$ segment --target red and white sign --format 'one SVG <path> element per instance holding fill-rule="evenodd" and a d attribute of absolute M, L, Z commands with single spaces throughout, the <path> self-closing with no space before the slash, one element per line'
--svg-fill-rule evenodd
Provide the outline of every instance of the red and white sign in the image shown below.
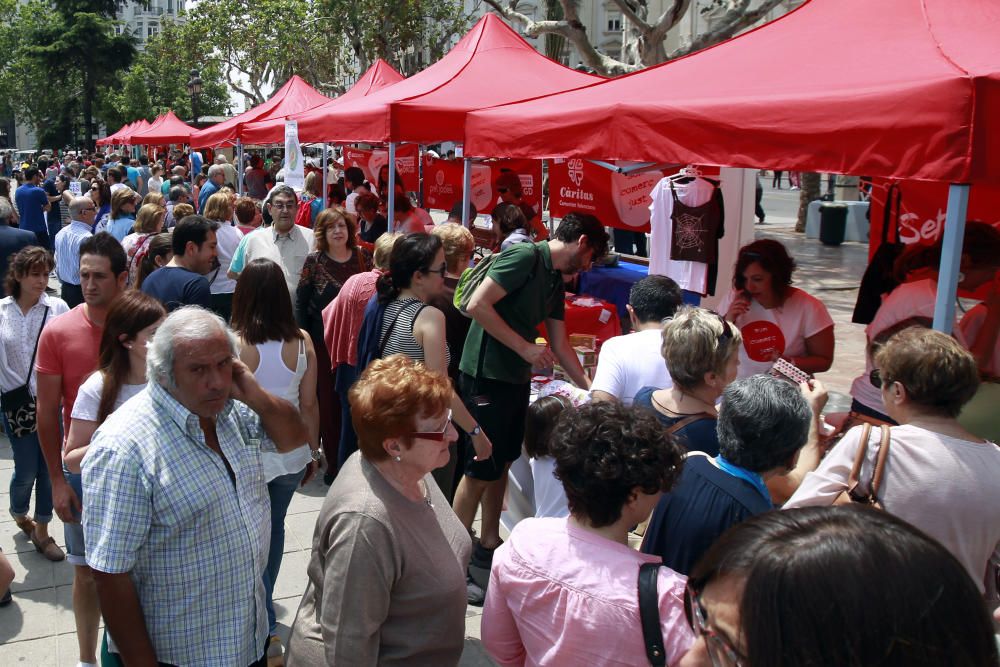
<path fill-rule="evenodd" d="M 388 151 L 384 149 L 369 150 L 350 147 L 344 147 L 343 152 L 343 163 L 345 167 L 356 166 L 363 170 L 366 179 L 376 185 L 379 170 L 388 163 Z M 397 169 L 405 184 L 407 191 L 414 191 L 418 188 L 419 172 L 419 147 L 414 144 L 405 144 L 397 147 L 396 152 L 396 163 Z"/>
<path fill-rule="evenodd" d="M 949 187 L 947 183 L 903 180 L 898 183 L 901 198 L 898 218 L 899 240 L 905 244 L 934 244 L 940 239 L 944 228 Z M 967 219 L 979 220 L 1000 227 L 1000 186 L 990 185 L 974 185 L 970 187 Z M 870 258 L 881 242 L 887 188 L 891 182 L 886 179 L 873 179 L 870 215 Z M 889 241 L 895 241 L 894 232 L 890 228 Z"/>
<path fill-rule="evenodd" d="M 752 361 L 761 362 L 769 362 L 773 360 L 776 354 L 780 355 L 784 353 L 786 341 L 780 328 L 775 323 L 765 320 L 757 320 L 744 325 L 741 329 L 744 347 L 748 356 Z"/>
<path fill-rule="evenodd" d="M 498 193 L 494 191 L 494 183 L 502 171 L 512 171 L 518 175 L 522 188 L 524 200 L 538 211 L 541 197 L 542 171 L 542 162 L 537 160 L 509 160 L 505 159 L 473 164 L 471 176 L 471 202 L 479 212 L 489 213 L 498 201 Z M 463 160 L 436 159 L 425 155 L 424 160 L 424 207 L 449 211 L 457 203 L 461 202 L 463 194 Z"/>
<path fill-rule="evenodd" d="M 576 158 L 550 161 L 549 169 L 549 209 L 552 217 L 560 218 L 573 211 L 588 213 L 594 215 L 605 225 L 618 228 L 646 232 L 650 231 L 649 218 L 650 193 L 663 176 L 675 170 L 671 167 L 657 170 L 628 174 L 619 173 L 593 163 L 587 160 Z M 703 174 L 711 178 L 718 178 L 718 168 L 702 169 Z M 617 162 L 621 167 L 630 163 Z"/>

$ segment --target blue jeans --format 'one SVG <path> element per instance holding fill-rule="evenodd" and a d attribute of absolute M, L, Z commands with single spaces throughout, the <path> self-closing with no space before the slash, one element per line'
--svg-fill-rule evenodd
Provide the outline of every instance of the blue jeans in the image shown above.
<path fill-rule="evenodd" d="M 270 634 L 275 634 L 276 620 L 272 598 L 274 587 L 282 561 L 285 538 L 284 520 L 290 503 L 304 475 L 305 470 L 299 472 L 277 477 L 268 483 L 268 492 L 271 504 L 271 523 L 270 546 L 267 563 L 263 577 L 266 594 L 266 608 Z"/>
<path fill-rule="evenodd" d="M 52 520 L 53 506 L 51 484 L 46 464 L 39 443 L 37 432 L 23 437 L 12 436 L 4 418 L 4 427 L 12 446 L 14 461 L 14 471 L 10 484 L 10 513 L 17 518 L 27 516 L 30 502 L 32 488 L 35 488 L 35 511 L 34 520 L 39 523 L 46 524 Z"/>

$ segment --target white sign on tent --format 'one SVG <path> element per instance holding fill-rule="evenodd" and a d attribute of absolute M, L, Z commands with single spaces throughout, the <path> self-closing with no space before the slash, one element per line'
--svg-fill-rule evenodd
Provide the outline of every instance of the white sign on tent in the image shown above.
<path fill-rule="evenodd" d="M 298 138 L 297 127 L 297 121 L 285 120 L 285 152 L 283 169 L 284 173 L 284 184 L 300 191 L 304 189 L 304 158 Z"/>

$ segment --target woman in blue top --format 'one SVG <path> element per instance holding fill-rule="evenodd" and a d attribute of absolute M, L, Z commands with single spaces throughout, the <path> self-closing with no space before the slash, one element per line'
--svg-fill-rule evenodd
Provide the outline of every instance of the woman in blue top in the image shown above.
<path fill-rule="evenodd" d="M 661 351 L 674 385 L 666 389 L 643 387 L 634 397 L 634 404 L 652 410 L 669 431 L 680 437 L 687 449 L 701 451 L 713 456 L 718 454 L 718 439 L 716 433 L 716 404 L 726 386 L 736 378 L 741 340 L 741 332 L 718 315 L 703 308 L 688 307 L 680 310 L 664 325 Z"/>
<path fill-rule="evenodd" d="M 111 200 L 112 198 L 109 184 L 105 181 L 96 178 L 91 181 L 90 196 L 98 210 L 95 219 L 97 225 L 106 225 L 109 216 L 111 212 Z"/>
<path fill-rule="evenodd" d="M 108 231 L 120 242 L 131 232 L 135 223 L 137 202 L 139 201 L 138 196 L 131 188 L 121 187 L 111 196 L 111 212 L 109 220 L 103 228 L 99 221 L 95 232 Z"/>

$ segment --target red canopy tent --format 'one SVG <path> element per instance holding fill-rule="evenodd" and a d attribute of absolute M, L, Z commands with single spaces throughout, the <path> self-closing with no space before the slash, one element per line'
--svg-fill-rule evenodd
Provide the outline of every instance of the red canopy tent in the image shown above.
<path fill-rule="evenodd" d="M 153 124 L 145 130 L 133 133 L 129 138 L 129 143 L 133 145 L 137 144 L 152 145 L 163 145 L 177 143 L 187 143 L 191 135 L 198 130 L 179 119 L 172 111 L 168 111 L 158 122 Z"/>
<path fill-rule="evenodd" d="M 466 126 L 466 151 L 472 155 L 533 157 L 551 156 L 674 161 L 740 167 L 772 166 L 776 168 L 959 182 L 1000 181 L 1000 47 L 1000 3 L 990 0 L 813 0 L 775 21 L 696 54 L 584 89 L 472 114 Z"/>
<path fill-rule="evenodd" d="M 532 157 L 551 156 L 674 161 L 740 167 L 772 166 L 778 168 L 951 182 L 944 233 L 934 327 L 950 332 L 954 317 L 954 303 L 970 183 L 999 182 L 1000 174 L 1000 3 L 992 0 L 813 0 L 775 21 L 696 54 L 582 90 L 472 114 L 466 124 L 466 152 L 475 155 Z"/>
<path fill-rule="evenodd" d="M 300 141 L 433 143 L 446 140 L 460 140 L 463 134 L 465 115 L 471 110 L 535 97 L 591 84 L 602 79 L 566 67 L 541 55 L 497 16 L 487 13 L 443 58 L 426 69 L 389 88 L 334 108 L 319 108 L 296 117 Z"/>
<path fill-rule="evenodd" d="M 152 123 L 143 119 L 138 120 L 129 131 L 123 134 L 119 139 L 120 142 L 126 145 L 133 145 L 131 138 L 134 134 L 145 131 L 156 126 L 162 122 L 163 117 L 162 115 L 156 117 Z"/>
<path fill-rule="evenodd" d="M 235 143 L 238 139 L 247 143 L 243 136 L 243 130 L 247 123 L 281 117 L 311 109 L 330 101 L 330 98 L 319 93 L 298 75 L 294 75 L 264 103 L 219 124 L 194 132 L 188 141 L 193 148 L 212 147 Z"/>
<path fill-rule="evenodd" d="M 242 136 L 245 144 L 269 144 L 282 143 L 284 139 L 284 125 L 286 118 L 295 119 L 307 113 L 330 109 L 342 104 L 364 97 L 384 88 L 402 81 L 404 77 L 384 60 L 378 59 L 358 80 L 352 87 L 343 94 L 331 100 L 327 98 L 325 103 L 308 111 L 298 110 L 298 113 L 269 113 L 269 120 L 262 118 L 255 122 L 244 124 Z"/>
<path fill-rule="evenodd" d="M 134 122 L 123 125 L 118 131 L 98 140 L 94 143 L 99 146 L 110 145 L 114 144 L 117 139 L 128 131 L 134 124 Z"/>

